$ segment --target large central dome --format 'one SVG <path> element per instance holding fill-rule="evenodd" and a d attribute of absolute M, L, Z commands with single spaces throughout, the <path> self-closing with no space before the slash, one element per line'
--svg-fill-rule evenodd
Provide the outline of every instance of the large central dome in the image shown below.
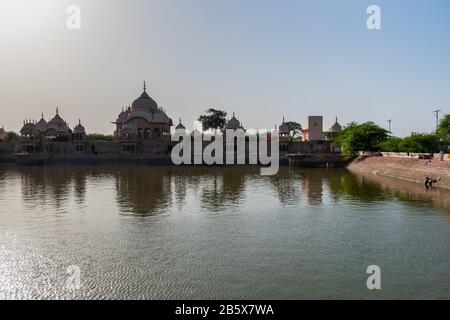
<path fill-rule="evenodd" d="M 144 90 L 140 97 L 139 97 L 133 101 L 131 106 L 132 110 L 133 111 L 142 110 L 151 112 L 155 112 L 158 110 L 158 106 L 156 102 L 146 93 L 146 88 L 144 83 Z"/>

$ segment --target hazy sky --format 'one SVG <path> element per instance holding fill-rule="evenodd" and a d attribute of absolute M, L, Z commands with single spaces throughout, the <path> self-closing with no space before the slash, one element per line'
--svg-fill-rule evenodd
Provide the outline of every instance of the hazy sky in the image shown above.
<path fill-rule="evenodd" d="M 323 115 L 325 128 L 329 127 L 337 115 L 341 124 L 371 120 L 386 127 L 386 120 L 392 118 L 394 135 L 433 130 L 435 122 L 432 110 L 438 108 L 450 113 L 450 1 L 413 1 L 343 0 L 339 1 L 183 0 L 140 1 L 136 0 L 0 0 L 0 125 L 4 124 L 6 130 L 20 130 L 24 118 L 39 119 L 42 111 L 46 120 L 54 115 L 56 107 L 72 127 L 80 117 L 88 132 L 112 133 L 114 127 L 110 122 L 115 120 L 122 107 L 132 102 L 142 91 L 142 82 L 146 80 L 149 94 L 166 109 L 169 116 L 177 123 L 179 116 L 190 129 L 194 120 L 208 107 L 222 108 L 231 114 L 233 109 L 246 128 L 271 128 L 285 117 L 306 125 L 307 115 Z M 371 4 L 380 5 L 382 15 L 382 30 L 370 32 L 366 26 L 366 9 Z M 81 7 L 81 30 L 71 31 L 66 28 L 67 8 L 71 3 Z"/>

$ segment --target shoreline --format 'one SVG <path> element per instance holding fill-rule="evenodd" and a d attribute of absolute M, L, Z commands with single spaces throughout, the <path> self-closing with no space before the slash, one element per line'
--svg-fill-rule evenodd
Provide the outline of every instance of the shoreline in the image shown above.
<path fill-rule="evenodd" d="M 396 157 L 378 156 L 360 156 L 353 160 L 346 168 L 351 172 L 366 174 L 391 178 L 399 180 L 411 182 L 424 185 L 425 176 L 436 178 L 441 177 L 441 181 L 435 184 L 432 188 L 440 188 L 450 190 L 450 161 L 443 161 L 435 159 L 420 159 Z"/>

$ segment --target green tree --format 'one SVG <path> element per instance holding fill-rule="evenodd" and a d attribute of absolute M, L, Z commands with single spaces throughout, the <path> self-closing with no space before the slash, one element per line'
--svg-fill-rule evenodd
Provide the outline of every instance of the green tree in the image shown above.
<path fill-rule="evenodd" d="M 7 131 L 6 137 L 6 141 L 11 142 L 17 142 L 21 141 L 21 136 L 15 132 L 11 131 L 9 131 L 8 133 Z"/>
<path fill-rule="evenodd" d="M 198 119 L 202 124 L 203 130 L 212 129 L 221 129 L 225 126 L 226 122 L 226 117 L 227 113 L 224 111 L 218 110 L 213 108 L 209 108 L 209 109 L 205 111 L 205 114 L 200 115 Z"/>
<path fill-rule="evenodd" d="M 380 147 L 381 151 L 388 152 L 401 152 L 403 151 L 402 147 L 402 143 L 403 139 L 398 137 L 390 137 L 385 141 L 380 143 Z"/>
<path fill-rule="evenodd" d="M 91 134 L 87 134 L 86 136 L 86 140 L 91 141 L 113 141 L 113 136 L 111 135 L 106 135 L 97 133 L 93 133 Z"/>
<path fill-rule="evenodd" d="M 361 124 L 359 124 L 352 122 L 345 127 L 342 131 L 338 133 L 333 143 L 342 148 L 345 157 L 350 158 L 356 156 L 359 151 L 380 151 L 380 144 L 384 142 L 388 139 L 388 131 L 378 126 L 372 122 L 368 122 Z"/>
<path fill-rule="evenodd" d="M 402 139 L 401 144 L 401 151 L 405 152 L 418 153 L 436 153 L 440 151 L 440 144 L 439 137 L 434 134 L 428 134 L 424 133 L 420 134 L 418 133 L 414 133 L 409 136 Z"/>
<path fill-rule="evenodd" d="M 293 141 L 295 138 L 300 136 L 302 131 L 302 127 L 299 123 L 290 121 L 284 123 L 288 126 L 287 127 L 289 132 L 289 142 L 293 142 Z"/>

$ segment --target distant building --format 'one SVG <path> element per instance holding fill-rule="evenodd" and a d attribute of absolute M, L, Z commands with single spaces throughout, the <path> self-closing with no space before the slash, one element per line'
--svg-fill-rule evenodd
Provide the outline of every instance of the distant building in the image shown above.
<path fill-rule="evenodd" d="M 334 140 L 336 137 L 337 133 L 342 131 L 342 127 L 338 122 L 338 120 L 336 116 L 335 122 L 331 127 L 329 130 L 329 140 Z"/>
<path fill-rule="evenodd" d="M 286 124 L 284 116 L 282 122 L 278 128 L 279 138 L 279 151 L 282 152 L 288 152 L 289 150 L 289 145 L 290 139 L 289 134 L 290 134 L 288 125 Z M 277 129 L 275 125 L 275 130 Z"/>
<path fill-rule="evenodd" d="M 331 142 L 334 141 L 338 133 L 342 131 L 342 127 L 338 122 L 338 120 L 336 116 L 335 122 L 331 127 L 329 130 L 328 137 L 328 138 Z M 330 144 L 330 148 L 332 152 L 337 152 L 341 151 L 339 147 L 337 147 L 332 144 Z"/>
<path fill-rule="evenodd" d="M 153 140 L 170 139 L 170 128 L 173 126 L 172 119 L 168 117 L 164 110 L 147 94 L 145 82 L 144 83 L 143 93 L 127 108 L 122 110 L 114 124 L 116 124 L 116 129 L 114 132 L 114 139 L 120 141 L 146 141 Z"/>
<path fill-rule="evenodd" d="M 304 129 L 303 132 L 303 136 L 302 140 L 305 141 L 322 141 L 323 139 L 323 117 L 321 116 L 309 116 L 308 119 L 308 128 Z"/>
<path fill-rule="evenodd" d="M 0 141 L 5 141 L 6 139 L 7 134 L 5 130 L 4 129 L 3 124 L 2 127 L 0 129 Z"/>
<path fill-rule="evenodd" d="M 54 117 L 46 122 L 43 113 L 39 121 L 29 119 L 24 122 L 20 133 L 22 137 L 20 142 L 10 144 L 2 142 L 3 146 L 10 145 L 9 151 L 14 150 L 19 158 L 24 161 L 30 158 L 30 154 L 39 153 L 40 158 L 54 161 L 58 160 L 65 161 L 102 161 L 101 159 L 122 161 L 126 159 L 151 160 L 167 160 L 173 147 L 177 142 L 171 142 L 171 129 L 188 133 L 180 118 L 179 123 L 174 127 L 172 120 L 161 106 L 148 95 L 144 81 L 143 92 L 127 107 L 122 109 L 113 123 L 115 127 L 113 134 L 113 139 L 94 138 L 94 134 L 87 139 L 86 130 L 79 119 L 77 125 L 71 128 L 67 122 L 61 117 L 58 108 Z M 323 141 L 323 116 L 308 116 L 308 127 L 302 130 L 302 141 L 292 139 L 289 124 L 283 116 L 282 122 L 278 127 L 280 156 L 284 157 L 287 153 L 296 154 L 307 154 L 331 151 L 330 141 Z M 233 111 L 232 117 L 226 122 L 222 132 L 228 129 L 246 131 L 241 121 L 237 119 Z M 342 128 L 336 120 L 329 132 L 332 140 Z M 2 126 L 0 130 L 0 141 L 6 140 L 6 133 Z M 195 136 L 203 136 L 202 132 L 196 129 L 190 133 Z M 204 147 L 210 143 L 206 141 L 202 143 Z M 4 147 L 0 152 L 4 153 L 6 149 Z M 227 140 L 224 135 L 224 144 Z"/>
<path fill-rule="evenodd" d="M 233 116 L 229 119 L 224 128 L 225 129 L 230 129 L 234 130 L 241 129 L 245 131 L 245 129 L 240 121 L 235 117 L 235 113 L 233 111 Z"/>
<path fill-rule="evenodd" d="M 72 133 L 66 121 L 62 119 L 57 108 L 55 116 L 47 122 L 44 118 L 43 114 L 41 115 L 41 119 L 37 122 L 30 119 L 29 120 L 25 120 L 22 128 L 19 132 L 26 141 L 34 142 L 53 141 L 57 140 L 62 141 L 67 141 Z"/>
<path fill-rule="evenodd" d="M 44 118 L 44 114 L 41 114 L 41 119 L 37 122 L 30 119 L 24 121 L 22 129 L 20 131 L 22 138 L 21 147 L 21 151 L 26 152 L 58 152 L 58 149 L 54 150 L 49 145 L 50 142 L 65 142 L 74 140 L 74 138 L 80 139 L 84 139 L 85 134 L 84 127 L 82 127 L 80 122 L 78 126 L 74 128 L 77 132 L 71 130 L 65 120 L 60 115 L 57 107 L 55 116 L 47 122 Z"/>
<path fill-rule="evenodd" d="M 182 123 L 181 117 L 179 120 L 179 123 L 175 128 L 176 131 L 181 134 L 186 134 L 187 132 L 186 128 Z"/>

